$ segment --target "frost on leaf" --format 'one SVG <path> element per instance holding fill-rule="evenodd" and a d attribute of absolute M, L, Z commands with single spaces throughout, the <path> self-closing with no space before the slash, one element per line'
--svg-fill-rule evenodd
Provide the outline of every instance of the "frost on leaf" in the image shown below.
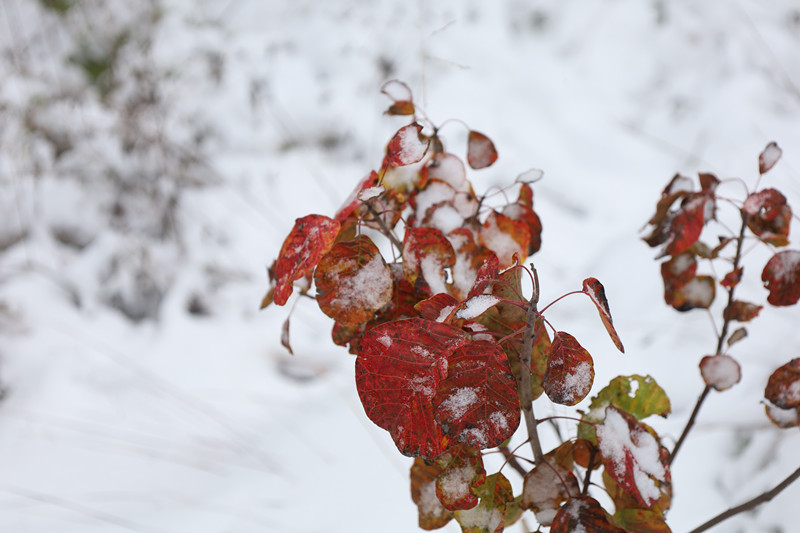
<path fill-rule="evenodd" d="M 701 374 L 706 384 L 712 387 L 718 391 L 722 391 L 731 387 L 740 381 L 741 377 L 741 368 L 737 361 L 728 355 L 720 354 L 703 357 L 700 363 Z"/>
<path fill-rule="evenodd" d="M 667 450 L 661 446 L 652 429 L 631 416 L 612 405 L 607 407 L 604 421 L 596 426 L 596 432 L 599 449 L 603 457 L 603 462 L 607 473 L 630 496 L 640 505 L 649 508 L 659 501 L 667 490 L 670 480 Z"/>
<path fill-rule="evenodd" d="M 461 346 L 449 356 L 447 377 L 441 381 L 433 401 L 434 417 L 446 434 L 454 440 L 477 449 L 484 449 L 497 446 L 510 437 L 518 427 L 520 420 L 520 410 L 515 379 L 510 370 L 505 353 L 493 342 L 478 340 Z"/>
<path fill-rule="evenodd" d="M 689 251 L 675 256 L 661 264 L 661 272 L 664 283 L 664 296 L 665 302 L 677 310 L 683 312 L 696 308 L 709 308 L 715 296 L 715 280 L 709 276 L 696 276 L 697 264 L 695 257 Z"/>
<path fill-rule="evenodd" d="M 436 481 L 443 469 L 435 463 L 427 465 L 422 458 L 416 458 L 411 468 L 410 476 L 412 501 L 418 506 L 419 527 L 424 530 L 432 530 L 440 528 L 447 524 L 453 517 L 453 513 L 444 507 L 437 496 L 436 487 Z"/>
<path fill-rule="evenodd" d="M 315 273 L 315 283 L 318 291 L 317 302 L 322 311 L 342 325 L 353 326 L 370 321 L 375 313 L 391 301 L 393 290 L 393 280 L 391 272 L 374 243 L 366 235 L 360 235 L 351 241 L 337 243 L 320 261 Z"/>
<path fill-rule="evenodd" d="M 481 484 L 485 481 L 486 475 L 481 454 L 475 450 L 464 447 L 455 447 L 438 458 L 437 463 L 444 469 L 436 481 L 436 493 L 440 501 L 448 510 L 462 510 L 474 508 L 479 501 L 472 488 Z"/>
<path fill-rule="evenodd" d="M 332 247 L 340 228 L 339 222 L 323 215 L 312 215 L 297 219 L 293 228 L 282 245 L 279 256 L 272 268 L 276 282 L 274 301 L 277 305 L 284 305 L 293 291 L 292 285 L 294 281 L 300 279 L 309 274 L 316 266 L 319 261 Z"/>
<path fill-rule="evenodd" d="M 603 285 L 596 278 L 588 278 L 583 281 L 583 292 L 589 296 L 597 308 L 601 319 L 608 333 L 618 350 L 624 353 L 624 348 L 618 335 L 613 325 L 610 310 Z"/>
<path fill-rule="evenodd" d="M 723 312 L 723 318 L 726 320 L 733 320 L 741 322 L 747 322 L 758 316 L 759 313 L 763 306 L 757 305 L 752 303 L 739 300 L 734 300 L 727 306 Z"/>
<path fill-rule="evenodd" d="M 362 340 L 355 367 L 358 393 L 367 415 L 376 425 L 389 431 L 398 449 L 405 455 L 435 458 L 444 451 L 444 433 L 433 417 L 432 401 L 442 380 L 448 375 L 448 355 L 469 340 L 465 333 L 449 325 L 422 319 L 409 319 L 385 323 L 370 329 Z"/>
<path fill-rule="evenodd" d="M 796 358 L 779 368 L 772 373 L 768 381 L 765 391 L 765 398 L 780 409 L 787 409 L 800 407 L 800 358 Z"/>
<path fill-rule="evenodd" d="M 543 381 L 543 388 L 550 400 L 561 405 L 574 405 L 584 399 L 591 389 L 594 377 L 593 361 L 590 354 L 582 347 L 574 337 L 567 333 L 558 330 L 554 336 L 547 362 L 547 369 Z"/>
<path fill-rule="evenodd" d="M 486 477 L 485 481 L 474 489 L 475 494 L 480 498 L 480 504 L 468 510 L 460 510 L 455 512 L 455 517 L 461 526 L 463 533 L 501 533 L 505 527 L 506 509 L 514 499 L 511 484 L 501 472 Z"/>
<path fill-rule="evenodd" d="M 387 153 L 386 155 L 387 163 L 392 166 L 403 166 L 419 162 L 425 155 L 428 149 L 429 141 L 421 138 L 422 125 L 416 123 L 412 123 L 398 130 L 387 146 Z"/>
<path fill-rule="evenodd" d="M 606 512 L 596 500 L 588 496 L 580 496 L 569 500 L 566 504 L 562 506 L 556 515 L 549 533 L 626 533 L 620 529 L 609 522 Z"/>
<path fill-rule="evenodd" d="M 476 169 L 481 169 L 491 165 L 497 160 L 498 155 L 494 145 L 490 138 L 480 132 L 474 131 L 470 131 L 468 136 L 467 161 L 471 168 Z"/>
<path fill-rule="evenodd" d="M 786 250 L 775 254 L 767 263 L 763 269 L 761 278 L 769 292 L 767 301 L 774 306 L 786 306 L 795 304 L 800 298 L 800 251 L 792 250 Z"/>
<path fill-rule="evenodd" d="M 748 214 L 747 223 L 750 230 L 764 242 L 777 246 L 786 246 L 789 242 L 788 237 L 792 216 L 792 211 L 785 198 L 779 191 L 773 188 L 769 188 L 749 195 L 743 205 L 743 211 Z"/>
<path fill-rule="evenodd" d="M 768 144 L 759 156 L 759 171 L 762 175 L 770 170 L 775 165 L 782 155 L 782 149 L 773 141 Z"/>
<path fill-rule="evenodd" d="M 447 293 L 445 268 L 452 267 L 456 259 L 455 253 L 451 244 L 439 230 L 433 228 L 419 227 L 406 228 L 403 246 L 403 270 L 405 276 L 415 287 L 419 287 L 419 280 L 423 281 L 430 294 Z"/>
<path fill-rule="evenodd" d="M 530 239 L 530 234 L 526 223 L 521 220 L 516 220 L 493 210 L 480 229 L 479 236 L 480 243 L 497 255 L 501 268 L 508 268 L 514 264 L 514 256 L 527 257 L 527 252 Z"/>
<path fill-rule="evenodd" d="M 580 492 L 578 482 L 573 473 L 562 466 L 552 461 L 546 461 L 536 465 L 524 478 L 521 508 L 533 510 L 539 523 L 542 527 L 551 525 L 556 514 L 562 503 L 572 497 L 578 496 Z"/>

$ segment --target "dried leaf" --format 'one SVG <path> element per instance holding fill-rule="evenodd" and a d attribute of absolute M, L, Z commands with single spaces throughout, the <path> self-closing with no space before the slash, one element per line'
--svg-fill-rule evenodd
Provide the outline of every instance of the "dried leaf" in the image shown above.
<path fill-rule="evenodd" d="M 762 306 L 739 300 L 734 300 L 727 306 L 723 312 L 723 318 L 726 320 L 733 320 L 741 322 L 747 322 L 758 316 L 759 312 L 764 307 Z"/>
<path fill-rule="evenodd" d="M 290 354 L 294 355 L 290 342 L 290 319 L 291 318 L 287 317 L 283 324 L 282 328 L 281 339 L 281 344 L 287 349 Z"/>
<path fill-rule="evenodd" d="M 486 477 L 484 483 L 474 489 L 476 494 L 480 497 L 480 504 L 472 509 L 456 511 L 455 516 L 462 528 L 462 533 L 502 533 L 505 523 L 506 507 L 514 500 L 512 488 L 509 481 L 500 472 Z"/>
<path fill-rule="evenodd" d="M 467 161 L 471 168 L 476 169 L 481 169 L 490 166 L 497 160 L 498 156 L 497 152 L 493 143 L 486 135 L 476 131 L 470 131 L 468 136 Z"/>
<path fill-rule="evenodd" d="M 297 219 L 293 228 L 283 243 L 280 253 L 273 267 L 276 283 L 274 295 L 274 302 L 278 305 L 284 305 L 293 291 L 293 282 L 306 276 L 314 269 L 319 261 L 332 247 L 340 229 L 339 222 L 323 215 L 309 215 Z"/>
<path fill-rule="evenodd" d="M 360 235 L 350 242 L 338 242 L 319 262 L 314 277 L 318 293 L 317 300 L 320 309 L 327 315 L 343 325 L 354 326 L 364 323 L 372 319 L 375 313 L 391 301 L 393 290 L 393 278 L 390 270 L 374 243 L 365 235 Z"/>
<path fill-rule="evenodd" d="M 618 335 L 613 325 L 610 310 L 603 285 L 596 278 L 588 278 L 583 281 L 583 292 L 589 296 L 597 308 L 601 319 L 609 335 L 617 348 L 620 352 L 624 353 L 624 348 Z"/>
<path fill-rule="evenodd" d="M 473 449 L 458 446 L 458 451 L 452 448 L 437 459 L 437 463 L 444 469 L 436 481 L 436 494 L 443 506 L 451 511 L 471 509 L 476 506 L 479 500 L 472 489 L 485 481 L 486 475 L 481 454 Z"/>
<path fill-rule="evenodd" d="M 741 340 L 747 336 L 747 331 L 745 327 L 740 327 L 732 333 L 729 337 L 726 344 L 730 347 L 735 343 Z"/>
<path fill-rule="evenodd" d="M 419 527 L 424 530 L 433 530 L 445 526 L 453 517 L 453 513 L 442 506 L 436 492 L 436 481 L 443 469 L 435 463 L 427 464 L 420 458 L 416 458 L 411 468 L 410 476 L 412 501 L 417 505 L 419 516 Z"/>
<path fill-rule="evenodd" d="M 773 141 L 768 144 L 759 156 L 759 171 L 762 175 L 769 171 L 777 162 L 780 158 L 782 154 L 782 149 Z"/>
<path fill-rule="evenodd" d="M 531 471 L 526 474 L 524 480 L 521 507 L 534 511 L 538 523 L 543 526 L 550 526 L 561 504 L 571 498 L 580 495 L 580 490 L 578 482 L 573 473 L 562 466 L 552 461 L 546 461 L 536 465 Z"/>
<path fill-rule="evenodd" d="M 778 408 L 787 409 L 800 407 L 800 358 L 796 358 L 772 372 L 765 390 L 765 397 Z"/>
<path fill-rule="evenodd" d="M 574 337 L 567 333 L 558 330 L 554 336 L 547 362 L 547 370 L 544 377 L 543 386 L 545 392 L 552 402 L 564 405 L 574 405 L 584 399 L 591 389 L 594 377 L 593 361 L 590 354 L 582 347 Z"/>
<path fill-rule="evenodd" d="M 761 277 L 765 286 L 769 291 L 767 301 L 774 306 L 786 306 L 795 304 L 800 298 L 800 251 L 786 250 L 775 254 L 766 264 Z"/>
<path fill-rule="evenodd" d="M 721 354 L 704 356 L 700 363 L 701 374 L 706 384 L 712 387 L 718 391 L 722 391 L 727 389 L 738 383 L 741 379 L 741 368 L 737 361 L 728 355 Z"/>
<path fill-rule="evenodd" d="M 606 513 L 598 501 L 588 496 L 581 496 L 570 500 L 562 506 L 556 515 L 549 533 L 575 533 L 579 532 L 606 533 L 625 533 L 625 531 L 611 524 Z"/>
<path fill-rule="evenodd" d="M 495 343 L 487 341 L 473 341 L 453 351 L 448 360 L 448 376 L 440 382 L 433 401 L 434 417 L 446 434 L 456 441 L 477 449 L 484 449 L 498 446 L 513 434 L 520 422 L 520 410 L 515 379 L 509 367 L 505 353 Z"/>
<path fill-rule="evenodd" d="M 613 518 L 616 523 L 621 526 L 627 531 L 639 533 L 671 533 L 671 530 L 666 523 L 664 515 L 660 510 L 630 509 L 620 509 L 615 513 Z"/>
<path fill-rule="evenodd" d="M 423 139 L 421 133 L 423 126 L 415 122 L 400 129 L 393 137 L 388 144 L 386 158 L 388 165 L 393 166 L 403 166 L 415 163 L 421 161 L 427 152 L 430 142 L 428 139 Z"/>
<path fill-rule="evenodd" d="M 735 287 L 739 283 L 742 278 L 743 274 L 743 267 L 738 267 L 738 268 L 726 274 L 720 284 L 724 287 L 729 289 Z"/>
<path fill-rule="evenodd" d="M 763 241 L 774 246 L 784 246 L 789 243 L 788 239 L 793 211 L 787 203 L 785 196 L 775 189 L 770 188 L 749 195 L 743 205 L 743 211 L 748 214 L 747 221 L 748 228 Z"/>
<path fill-rule="evenodd" d="M 368 417 L 378 426 L 389 431 L 397 447 L 405 455 L 435 458 L 445 450 L 444 432 L 433 416 L 432 401 L 442 380 L 448 375 L 448 358 L 452 352 L 469 341 L 468 336 L 460 330 L 449 325 L 422 319 L 409 319 L 385 323 L 372 328 L 364 335 L 356 362 L 356 383 L 359 395 Z"/>

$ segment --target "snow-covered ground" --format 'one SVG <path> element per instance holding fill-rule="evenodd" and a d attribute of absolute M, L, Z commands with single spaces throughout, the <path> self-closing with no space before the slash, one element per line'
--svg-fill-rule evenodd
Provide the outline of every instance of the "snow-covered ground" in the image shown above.
<path fill-rule="evenodd" d="M 388 435 L 366 419 L 354 388 L 352 357 L 329 341 L 330 321 L 309 301 L 298 301 L 292 313 L 292 357 L 280 345 L 281 325 L 290 307 L 256 310 L 268 284 L 265 272 L 297 216 L 333 213 L 361 177 L 380 164 L 384 144 L 405 121 L 381 115 L 388 102 L 378 89 L 389 78 L 405 80 L 432 121 L 458 118 L 494 139 L 500 153 L 498 164 L 470 176 L 478 191 L 506 183 L 531 166 L 545 170 L 545 179 L 535 185 L 536 207 L 544 226 L 542 251 L 534 257 L 546 302 L 596 276 L 604 283 L 626 355 L 616 353 L 588 300 L 570 299 L 553 308 L 550 320 L 579 339 L 596 360 L 595 392 L 615 374 L 651 373 L 672 397 L 673 416 L 654 424 L 671 448 L 703 386 L 696 363 L 715 349 L 715 335 L 705 312 L 678 313 L 664 305 L 658 261 L 639 237 L 663 187 L 674 173 L 713 172 L 755 183 L 758 152 L 775 139 L 785 155 L 764 180 L 800 206 L 800 7 L 795 0 L 739 0 L 461 1 L 257 0 L 200 1 L 0 0 L 0 377 L 7 394 L 0 404 L 0 530 L 27 532 L 222 532 L 415 531 L 417 514 L 407 490 L 410 460 L 398 454 Z M 668 518 L 674 531 L 685 531 L 776 484 L 798 466 L 799 431 L 773 429 L 762 412 L 763 387 L 772 370 L 800 354 L 800 307 L 766 309 L 749 327 L 749 336 L 729 351 L 744 367 L 743 381 L 728 392 L 712 394 L 673 468 L 675 498 Z M 719 525 L 719 532 L 794 531 L 800 484 L 793 485 L 768 505 Z M 767 295 L 757 276 L 765 259 L 756 248 L 741 296 L 761 303 Z M 463 141 L 463 130 L 451 125 L 443 131 L 455 148 Z"/>

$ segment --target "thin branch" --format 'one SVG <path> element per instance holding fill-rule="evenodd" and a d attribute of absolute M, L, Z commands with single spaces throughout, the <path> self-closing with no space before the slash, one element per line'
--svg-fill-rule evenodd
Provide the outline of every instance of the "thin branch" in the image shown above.
<path fill-rule="evenodd" d="M 402 253 L 403 247 L 402 243 L 396 237 L 380 215 L 373 207 L 372 203 L 366 203 L 366 205 L 375 222 L 377 222 L 381 229 L 381 231 L 394 245 L 398 251 Z"/>
<path fill-rule="evenodd" d="M 593 465 L 597 451 L 593 446 L 590 449 L 590 453 L 589 457 L 588 464 L 585 475 L 583 484 L 582 495 L 584 496 L 588 495 L 588 490 L 590 486 L 591 481 L 591 477 L 593 469 Z"/>
<path fill-rule="evenodd" d="M 707 530 L 725 520 L 743 512 L 751 510 L 759 505 L 770 501 L 792 483 L 800 477 L 800 467 L 772 489 L 738 506 L 732 508 L 720 514 L 691 531 L 690 533 L 700 533 Z"/>
<path fill-rule="evenodd" d="M 524 478 L 527 474 L 527 472 L 510 449 L 506 446 L 501 446 L 498 448 L 506 457 L 506 463 L 508 464 Z"/>
<path fill-rule="evenodd" d="M 710 385 L 706 385 L 703 391 L 700 395 L 687 423 L 674 448 L 670 455 L 669 462 L 670 466 L 672 464 L 679 450 L 696 420 L 697 416 L 704 401 L 711 389 Z"/>
<path fill-rule="evenodd" d="M 526 315 L 526 328 L 523 338 L 523 346 L 520 355 L 519 390 L 520 400 L 531 446 L 536 464 L 543 462 L 544 457 L 537 430 L 537 422 L 533 409 L 533 401 L 531 387 L 531 356 L 533 348 L 537 322 L 540 316 L 537 307 L 539 296 L 539 289 L 538 276 L 535 268 L 531 264 L 531 269 L 534 277 L 533 292 Z"/>

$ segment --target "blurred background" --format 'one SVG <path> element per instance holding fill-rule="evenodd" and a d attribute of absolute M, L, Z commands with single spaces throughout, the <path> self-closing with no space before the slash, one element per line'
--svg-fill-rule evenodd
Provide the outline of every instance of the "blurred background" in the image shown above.
<path fill-rule="evenodd" d="M 675 173 L 711 172 L 755 186 L 758 154 L 769 141 L 777 141 L 785 155 L 761 184 L 779 188 L 795 206 L 800 200 L 800 4 L 795 0 L 712 0 L 482 1 L 246 0 L 0 0 L 0 384 L 0 530 L 26 532 L 413 532 L 418 518 L 407 487 L 411 460 L 398 454 L 388 434 L 367 421 L 354 388 L 353 357 L 329 341 L 330 321 L 309 300 L 257 311 L 268 285 L 266 271 L 296 218 L 310 213 L 333 214 L 362 176 L 380 165 L 386 141 L 406 120 L 382 115 L 389 102 L 379 89 L 394 77 L 411 86 L 418 106 L 436 123 L 455 117 L 493 138 L 501 156 L 496 165 L 469 176 L 478 192 L 504 185 L 529 168 L 543 169 L 545 178 L 533 187 L 544 228 L 542 251 L 535 256 L 545 302 L 576 288 L 590 275 L 603 281 L 626 354 L 617 354 L 589 302 L 570 298 L 551 309 L 550 321 L 576 336 L 596 359 L 595 392 L 617 374 L 652 374 L 672 398 L 673 416 L 652 422 L 671 448 L 703 387 L 696 363 L 717 348 L 712 321 L 703 310 L 680 314 L 665 305 L 657 255 L 639 239 L 663 188 Z M 763 389 L 770 372 L 800 353 L 800 308 L 765 308 L 730 352 L 744 367 L 742 383 L 725 393 L 712 393 L 673 470 L 675 498 L 668 518 L 674 531 L 685 531 L 773 486 L 798 466 L 799 431 L 774 429 L 763 414 Z M 800 485 L 795 484 L 770 503 L 718 526 L 720 532 L 794 532 Z M 748 252 L 742 297 L 762 304 L 767 296 L 758 278 L 768 252 L 757 248 Z M 442 132 L 454 152 L 463 155 L 465 132 L 454 123 Z M 292 357 L 280 345 L 281 326 L 291 309 Z M 741 200 L 746 188 L 732 181 L 725 192 Z"/>

